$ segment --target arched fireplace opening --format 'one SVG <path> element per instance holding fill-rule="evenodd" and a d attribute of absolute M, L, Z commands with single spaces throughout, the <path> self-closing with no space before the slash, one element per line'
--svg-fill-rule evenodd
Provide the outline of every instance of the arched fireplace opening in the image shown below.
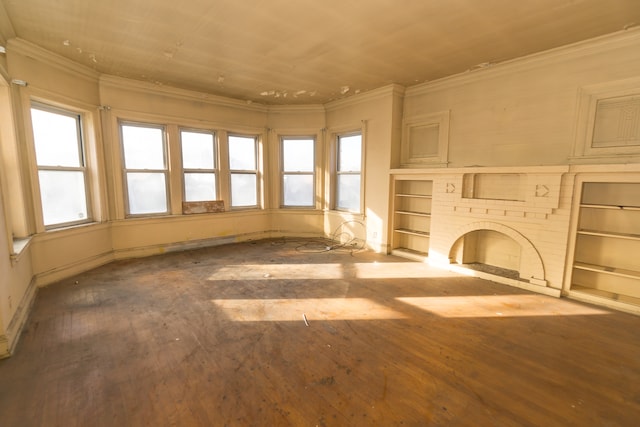
<path fill-rule="evenodd" d="M 450 264 L 457 264 L 465 268 L 482 272 L 494 276 L 514 280 L 527 282 L 535 285 L 546 286 L 546 283 L 542 261 L 538 253 L 529 240 L 512 228 L 494 222 L 480 222 L 467 225 L 459 230 L 450 246 L 449 257 Z"/>
<path fill-rule="evenodd" d="M 491 230 L 476 230 L 468 233 L 458 239 L 452 247 L 450 259 L 455 263 L 471 269 L 512 279 L 520 279 L 519 273 L 521 256 L 521 247 L 517 242 L 508 236 L 499 232 Z"/>

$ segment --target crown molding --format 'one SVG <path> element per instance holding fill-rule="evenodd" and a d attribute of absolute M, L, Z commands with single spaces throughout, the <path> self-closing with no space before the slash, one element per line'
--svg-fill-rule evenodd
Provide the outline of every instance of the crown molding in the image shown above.
<path fill-rule="evenodd" d="M 470 70 L 406 88 L 405 96 L 413 96 L 473 83 L 502 76 L 508 74 L 528 71 L 535 67 L 539 67 L 574 60 L 587 56 L 605 53 L 617 48 L 637 46 L 640 51 L 640 27 L 634 27 L 629 29 L 574 43 L 495 64 L 491 64 L 486 67 L 475 70 Z"/>
<path fill-rule="evenodd" d="M 3 2 L 0 0 L 0 41 L 5 44 L 9 40 L 16 37 L 15 31 L 11 21 L 7 13 Z"/>
<path fill-rule="evenodd" d="M 74 75 L 94 83 L 97 83 L 100 73 L 92 69 L 62 56 L 49 51 L 39 46 L 25 40 L 18 38 L 8 39 L 7 48 L 8 54 L 15 53 L 28 57 L 51 66 L 60 70 Z"/>
<path fill-rule="evenodd" d="M 390 95 L 393 96 L 403 96 L 405 93 L 405 87 L 396 83 L 378 88 L 346 98 L 328 102 L 329 103 L 324 104 L 327 111 L 330 111 L 376 100 Z"/>
<path fill-rule="evenodd" d="M 109 75 L 103 74 L 99 79 L 100 89 L 106 88 L 123 89 L 145 94 L 158 95 L 166 96 L 172 98 L 185 100 L 191 102 L 196 102 L 205 103 L 218 106 L 223 106 L 265 113 L 269 110 L 268 106 L 259 103 L 251 102 L 200 92 L 183 89 L 165 85 L 158 85 L 153 83 Z"/>
<path fill-rule="evenodd" d="M 268 113 L 325 113 L 325 106 L 322 104 L 303 104 L 301 105 L 268 105 Z"/>

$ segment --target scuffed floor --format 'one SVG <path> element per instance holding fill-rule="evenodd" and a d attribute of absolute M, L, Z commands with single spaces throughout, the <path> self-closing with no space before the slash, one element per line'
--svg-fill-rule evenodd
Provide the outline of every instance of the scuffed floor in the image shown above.
<path fill-rule="evenodd" d="M 0 362 L 0 424 L 4 426 L 370 426 L 501 426 L 636 425 L 640 406 L 640 317 L 566 300 L 555 299 L 471 277 L 463 277 L 395 257 L 363 251 L 325 250 L 326 242 L 279 239 L 230 245 L 141 259 L 116 262 L 41 289 L 14 357 Z"/>

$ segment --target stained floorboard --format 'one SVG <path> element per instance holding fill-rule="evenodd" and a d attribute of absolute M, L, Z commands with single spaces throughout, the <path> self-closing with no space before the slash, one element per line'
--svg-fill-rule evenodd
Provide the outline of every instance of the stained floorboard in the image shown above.
<path fill-rule="evenodd" d="M 324 251 L 324 242 L 279 239 L 230 245 L 113 263 L 41 289 L 14 356 L 0 362 L 0 424 L 4 426 L 369 426 L 636 426 L 640 412 L 640 317 L 564 299 L 555 299 L 472 277 L 460 276 L 399 258 L 363 251 Z"/>

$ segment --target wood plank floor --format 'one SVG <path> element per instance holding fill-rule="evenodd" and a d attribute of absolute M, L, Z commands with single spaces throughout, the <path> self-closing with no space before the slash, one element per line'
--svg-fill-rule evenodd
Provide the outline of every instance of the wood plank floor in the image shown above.
<path fill-rule="evenodd" d="M 366 252 L 324 251 L 324 244 L 295 240 L 266 240 L 113 263 L 40 290 L 28 323 L 14 356 L 0 362 L 0 426 L 443 426 L 637 426 L 640 419 L 640 317 L 562 299 L 556 299 L 471 277 L 458 276 L 399 258 Z"/>

